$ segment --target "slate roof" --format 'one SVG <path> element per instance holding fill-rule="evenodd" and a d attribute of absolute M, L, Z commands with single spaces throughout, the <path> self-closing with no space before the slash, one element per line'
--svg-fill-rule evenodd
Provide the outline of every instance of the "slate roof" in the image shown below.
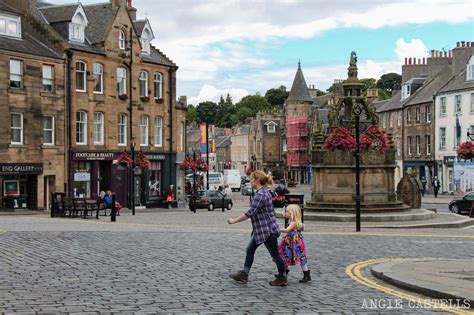
<path fill-rule="evenodd" d="M 376 106 L 376 111 L 379 112 L 383 112 L 401 109 L 403 108 L 404 101 L 400 101 L 401 97 L 401 91 L 399 90 L 394 92 L 393 96 L 389 99 L 382 101 L 380 101 L 374 102 L 374 106 Z"/>
<path fill-rule="evenodd" d="M 312 102 L 313 100 L 310 95 L 304 76 L 302 71 L 300 65 L 298 65 L 298 68 L 292 85 L 290 93 L 288 97 L 287 101 L 307 101 Z"/>
<path fill-rule="evenodd" d="M 18 15 L 22 13 L 15 8 L 10 6 L 2 1 L 0 1 L 0 11 L 2 11 L 12 13 Z"/>
<path fill-rule="evenodd" d="M 56 23 L 60 22 L 71 21 L 73 16 L 77 9 L 79 4 L 75 3 L 76 4 L 59 5 L 47 6 L 39 8 L 42 13 L 49 23 Z"/>
<path fill-rule="evenodd" d="M 216 143 L 216 147 L 218 148 L 225 147 L 229 147 L 231 144 L 231 136 L 224 136 L 222 137 L 218 137 Z"/>
<path fill-rule="evenodd" d="M 312 99 L 313 101 L 313 105 L 315 105 L 319 107 L 326 107 L 328 103 L 329 99 L 330 99 L 334 96 L 333 95 L 332 93 L 328 93 L 324 95 L 322 95 Z"/>
<path fill-rule="evenodd" d="M 151 45 L 150 48 L 150 53 L 149 55 L 145 54 L 142 54 L 142 60 L 146 62 L 152 63 L 169 66 L 173 67 L 177 67 L 177 65 L 158 49 Z"/>
<path fill-rule="evenodd" d="M 144 26 L 145 26 L 147 21 L 145 20 L 135 20 L 137 21 L 133 21 L 133 23 L 138 35 L 140 36 L 142 33 Z"/>
<path fill-rule="evenodd" d="M 448 66 L 442 70 L 433 78 L 422 85 L 418 90 L 405 100 L 403 106 L 408 106 L 418 104 L 431 102 L 433 101 L 433 97 L 440 89 L 444 87 L 451 78 L 453 74 L 452 73 L 452 67 Z"/>
<path fill-rule="evenodd" d="M 88 40 L 93 44 L 99 43 L 105 41 L 111 25 L 117 13 L 118 9 L 113 9 L 111 3 L 100 3 L 102 4 L 86 5 L 83 6 L 89 23 L 85 30 L 85 34 Z"/>
<path fill-rule="evenodd" d="M 466 69 L 460 72 L 460 73 L 453 77 L 451 79 L 443 88 L 439 90 L 437 94 L 447 93 L 448 92 L 455 91 L 459 91 L 469 89 L 474 89 L 474 80 L 466 80 Z"/>

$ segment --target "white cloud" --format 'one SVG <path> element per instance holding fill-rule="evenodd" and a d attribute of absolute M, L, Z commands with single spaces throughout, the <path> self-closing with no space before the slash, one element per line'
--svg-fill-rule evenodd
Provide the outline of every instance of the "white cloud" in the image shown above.
<path fill-rule="evenodd" d="M 424 43 L 419 39 L 413 39 L 409 42 L 405 42 L 404 38 L 400 38 L 396 43 L 396 47 L 395 52 L 398 57 L 400 62 L 403 62 L 406 57 L 410 58 L 411 57 L 420 58 L 427 57 L 428 53 L 428 49 Z"/>
<path fill-rule="evenodd" d="M 248 91 L 244 89 L 236 88 L 223 89 L 219 89 L 209 84 L 205 84 L 201 89 L 198 96 L 189 98 L 188 103 L 191 104 L 196 105 L 202 102 L 206 101 L 210 101 L 219 102 L 221 95 L 225 98 L 228 93 L 231 96 L 234 103 L 238 102 L 243 97 L 249 95 Z"/>

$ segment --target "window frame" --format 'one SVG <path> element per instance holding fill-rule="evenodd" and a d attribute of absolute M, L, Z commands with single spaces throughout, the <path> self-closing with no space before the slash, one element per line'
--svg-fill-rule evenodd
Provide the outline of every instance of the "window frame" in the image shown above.
<path fill-rule="evenodd" d="M 53 115 L 44 115 L 43 118 L 43 145 L 47 145 L 54 146 L 55 144 L 55 116 Z M 51 129 L 46 129 L 44 123 L 44 122 L 46 118 L 51 118 L 52 125 Z M 52 141 L 50 142 L 46 142 L 45 139 L 46 139 L 45 134 L 47 132 L 51 132 L 51 137 Z"/>
<path fill-rule="evenodd" d="M 24 114 L 19 112 L 11 112 L 10 115 L 10 143 L 13 145 L 23 145 L 24 143 Z M 17 142 L 13 141 L 13 130 L 20 130 L 20 141 Z M 20 117 L 20 121 L 21 123 L 19 127 L 17 126 L 13 126 L 13 116 L 15 115 L 19 115 Z"/>
<path fill-rule="evenodd" d="M 6 14 L 2 12 L 1 14 L 0 12 L 0 20 L 4 19 L 5 23 L 5 30 L 4 32 L 0 30 L 0 35 L 3 36 L 13 37 L 17 38 L 21 38 L 22 36 L 22 30 L 21 17 L 19 16 L 15 16 Z M 15 33 L 11 33 L 9 29 L 10 22 L 15 22 L 17 27 L 16 26 L 16 31 Z"/>
<path fill-rule="evenodd" d="M 55 74 L 55 69 L 54 65 L 44 64 L 42 66 L 42 90 L 43 92 L 54 93 L 55 86 L 54 82 Z M 51 78 L 46 78 L 45 75 L 45 67 L 49 67 L 51 70 Z M 51 89 L 49 90 L 45 89 L 45 86 L 49 85 L 44 83 L 46 82 L 44 81 L 48 82 L 48 80 L 50 81 Z"/>
<path fill-rule="evenodd" d="M 155 137 L 154 146 L 157 147 L 163 147 L 163 118 L 160 116 L 156 116 L 155 119 L 155 131 L 154 135 Z"/>
<path fill-rule="evenodd" d="M 118 146 L 127 146 L 127 117 L 129 117 L 125 114 L 121 113 L 118 118 L 118 127 L 117 142 Z M 120 142 L 121 139 L 119 138 L 123 137 L 124 141 L 122 142 Z M 122 117 L 124 117 L 124 121 L 121 120 Z M 123 133 L 121 132 L 121 128 L 123 128 Z"/>
<path fill-rule="evenodd" d="M 126 36 L 124 31 L 122 30 L 120 30 L 119 33 L 119 49 L 124 50 L 126 49 Z"/>
<path fill-rule="evenodd" d="M 425 108 L 425 122 L 427 123 L 431 123 L 432 119 L 431 111 L 431 107 L 430 105 L 426 105 Z"/>
<path fill-rule="evenodd" d="M 87 145 L 88 141 L 87 131 L 88 129 L 88 113 L 85 111 L 84 111 L 81 110 L 76 112 L 76 145 Z M 83 141 L 78 141 L 79 128 L 77 127 L 81 124 L 83 124 L 84 127 L 82 132 L 83 136 Z M 84 120 L 81 119 L 79 122 L 78 118 L 78 114 L 84 114 Z"/>
<path fill-rule="evenodd" d="M 139 74 L 139 96 L 142 97 L 146 97 L 149 95 L 148 90 L 148 72 L 144 70 L 141 70 Z M 144 86 L 141 85 L 144 84 Z"/>
<path fill-rule="evenodd" d="M 146 115 L 142 115 L 141 114 L 139 124 L 140 122 L 140 146 L 148 146 L 149 144 L 149 117 Z M 143 124 L 142 122 L 142 118 L 146 118 L 146 124 Z M 142 139 L 145 139 L 145 142 L 142 142 Z M 145 133 L 142 132 L 145 131 Z"/>
<path fill-rule="evenodd" d="M 421 137 L 420 135 L 416 135 L 415 138 L 415 143 L 416 155 L 419 156 L 421 155 Z"/>
<path fill-rule="evenodd" d="M 103 112 L 94 112 L 93 123 L 93 144 L 96 145 L 104 145 L 105 131 L 104 132 L 105 128 L 104 126 L 105 122 L 105 116 Z M 96 118 L 101 117 L 101 121 L 100 121 Z M 100 130 L 97 129 L 99 126 Z"/>
<path fill-rule="evenodd" d="M 274 133 L 276 132 L 276 128 L 275 124 L 268 124 L 267 127 L 267 132 L 270 133 Z"/>
<path fill-rule="evenodd" d="M 416 123 L 420 123 L 421 119 L 421 110 L 419 106 L 415 107 L 415 119 Z"/>
<path fill-rule="evenodd" d="M 439 149 L 446 149 L 446 141 L 447 135 L 446 131 L 447 131 L 446 127 L 439 127 L 439 136 L 440 140 L 439 145 Z"/>
<path fill-rule="evenodd" d="M 474 114 L 474 93 L 470 93 L 470 114 Z"/>
<path fill-rule="evenodd" d="M 87 92 L 87 63 L 81 60 L 76 60 L 75 65 L 75 71 L 76 77 L 75 75 L 76 85 L 76 92 Z M 78 74 L 81 73 L 83 74 L 83 78 L 82 81 L 84 86 L 84 90 L 78 89 L 78 84 L 79 80 L 78 79 Z M 83 64 L 84 66 L 84 70 L 78 70 L 78 64 Z"/>
<path fill-rule="evenodd" d="M 94 81 L 93 94 L 104 94 L 104 65 L 98 62 L 94 62 L 96 63 L 93 63 L 93 79 Z M 97 87 L 96 80 L 97 75 L 100 79 L 100 90 L 96 90 L 96 85 Z M 99 66 L 101 71 L 102 72 L 98 73 L 96 71 L 96 66 Z"/>
<path fill-rule="evenodd" d="M 431 136 L 429 135 L 425 135 L 425 149 L 426 155 L 430 156 L 431 154 Z"/>
<path fill-rule="evenodd" d="M 454 113 L 455 115 L 459 115 L 462 114 L 462 95 L 460 94 L 454 96 Z"/>
<path fill-rule="evenodd" d="M 412 117 L 411 108 L 407 108 L 407 115 L 406 120 L 408 125 L 409 123 L 411 126 L 412 121 Z"/>
<path fill-rule="evenodd" d="M 399 110 L 397 114 L 397 127 L 399 127 L 399 129 L 402 125 L 403 114 L 402 110 Z"/>
<path fill-rule="evenodd" d="M 163 97 L 163 92 L 162 94 L 163 88 L 163 74 L 159 72 L 154 72 L 154 97 L 155 99 L 159 99 Z M 159 78 L 159 80 L 157 80 L 157 79 L 157 74 Z M 159 88 L 157 90 L 157 83 Z M 158 90 L 158 95 L 157 93 Z"/>
<path fill-rule="evenodd" d="M 127 93 L 127 72 L 125 68 L 121 67 L 117 67 L 116 73 L 117 81 L 117 94 L 120 95 L 126 95 Z M 120 92 L 120 84 L 122 84 L 123 82 L 123 93 Z M 119 76 L 119 70 L 123 70 L 123 77 L 121 76 Z M 119 77 L 121 80 L 123 81 L 119 81 Z"/>
<path fill-rule="evenodd" d="M 389 128 L 393 128 L 394 127 L 393 122 L 393 112 L 390 112 L 389 115 Z"/>
<path fill-rule="evenodd" d="M 9 62 L 9 88 L 11 89 L 20 90 L 24 88 L 24 82 L 23 84 L 24 76 L 23 62 L 22 60 L 14 59 L 10 59 Z M 15 62 L 19 63 L 19 73 L 14 73 L 12 70 L 12 66 Z M 19 87 L 13 86 L 12 87 L 12 82 L 19 82 Z M 13 80 L 12 76 L 18 76 L 20 80 Z"/>
<path fill-rule="evenodd" d="M 412 138 L 413 137 L 409 136 L 407 138 L 407 154 L 410 156 L 412 156 Z"/>

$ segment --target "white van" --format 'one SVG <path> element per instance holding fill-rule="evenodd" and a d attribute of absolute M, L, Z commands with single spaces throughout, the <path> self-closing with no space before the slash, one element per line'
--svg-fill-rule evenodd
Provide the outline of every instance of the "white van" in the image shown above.
<path fill-rule="evenodd" d="M 240 191 L 241 180 L 241 176 L 238 170 L 231 169 L 227 169 L 225 170 L 224 171 L 224 184 L 229 186 L 232 190 L 233 191 Z"/>
<path fill-rule="evenodd" d="M 224 186 L 224 181 L 223 174 L 219 172 L 213 172 L 209 171 L 209 189 L 212 190 L 218 190 L 219 186 L 225 187 Z M 206 180 L 203 182 L 206 183 Z"/>

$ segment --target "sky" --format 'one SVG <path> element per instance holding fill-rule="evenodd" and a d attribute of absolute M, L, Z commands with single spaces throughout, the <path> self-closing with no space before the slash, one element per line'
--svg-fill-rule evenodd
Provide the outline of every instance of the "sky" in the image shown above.
<path fill-rule="evenodd" d="M 379 78 L 383 73 L 394 72 L 400 73 L 405 57 L 426 58 L 431 50 L 450 50 L 460 41 L 474 41 L 474 2 L 470 0 L 376 0 L 364 1 L 334 0 L 330 1 L 314 0 L 132 0 L 132 5 L 138 9 L 137 15 L 138 19 L 146 18 L 150 21 L 155 37 L 152 43 L 179 66 L 177 74 L 177 94 L 188 96 L 188 104 L 197 104 L 204 101 L 218 101 L 221 95 L 230 94 L 235 102 L 247 95 L 258 93 L 264 95 L 267 90 L 283 85 L 290 89 L 300 60 L 307 84 L 324 91 L 337 79 L 345 79 L 351 51 L 356 51 L 358 58 L 359 78 Z M 83 4 L 102 2 L 107 0 L 81 0 Z M 48 1 L 60 4 L 76 1 L 58 0 Z"/>

